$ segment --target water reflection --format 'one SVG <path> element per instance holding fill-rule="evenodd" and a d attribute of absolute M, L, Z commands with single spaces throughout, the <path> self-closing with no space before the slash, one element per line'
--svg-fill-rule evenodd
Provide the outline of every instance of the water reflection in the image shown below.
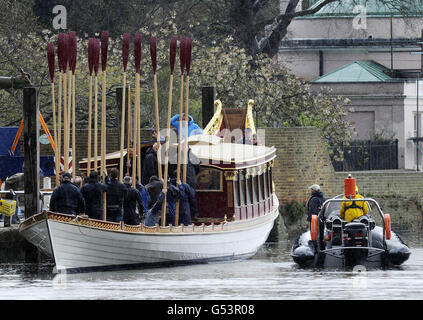
<path fill-rule="evenodd" d="M 0 265 L 0 299 L 9 299 L 13 297 L 20 299 L 163 299 L 239 299 L 243 300 L 256 299 L 366 299 L 423 299 L 423 249 L 419 238 L 403 237 L 409 245 L 412 252 L 409 260 L 401 267 L 384 270 L 365 270 L 361 269 L 343 270 L 321 270 L 299 269 L 290 256 L 291 240 L 276 244 L 265 244 L 252 259 L 238 261 L 162 268 L 58 275 L 52 274 L 53 264 L 35 265 Z"/>

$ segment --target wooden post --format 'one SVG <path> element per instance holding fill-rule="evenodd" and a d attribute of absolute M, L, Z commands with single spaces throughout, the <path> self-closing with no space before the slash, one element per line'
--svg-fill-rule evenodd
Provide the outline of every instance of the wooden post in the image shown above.
<path fill-rule="evenodd" d="M 25 218 L 28 218 L 40 212 L 40 203 L 39 198 L 40 182 L 39 171 L 40 165 L 39 132 L 40 130 L 39 115 L 38 89 L 31 87 L 26 87 L 23 91 L 23 96 L 24 102 L 23 106 L 24 126 L 24 189 L 25 195 L 24 199 L 25 209 Z"/>

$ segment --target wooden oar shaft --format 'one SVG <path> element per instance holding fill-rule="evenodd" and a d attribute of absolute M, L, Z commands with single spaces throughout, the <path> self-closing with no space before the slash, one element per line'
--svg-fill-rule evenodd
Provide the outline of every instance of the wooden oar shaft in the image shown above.
<path fill-rule="evenodd" d="M 155 73 L 154 73 L 154 89 L 155 109 L 155 120 L 156 124 L 157 140 L 158 150 L 157 150 L 158 170 L 158 177 L 161 181 L 162 179 L 162 171 L 161 164 L 162 166 L 161 155 L 161 151 L 160 132 L 159 115 L 158 100 L 157 74 Z"/>
<path fill-rule="evenodd" d="M 69 151 L 68 153 L 69 146 L 67 137 L 68 133 L 68 102 L 68 77 L 66 73 L 64 75 L 63 87 L 64 91 L 63 97 L 64 101 L 63 106 L 63 114 L 64 136 L 64 142 L 63 146 L 64 146 L 63 150 L 64 156 L 64 171 L 66 171 L 67 172 L 69 168 L 68 164 L 69 156 Z"/>
<path fill-rule="evenodd" d="M 94 171 L 98 171 L 98 78 L 99 77 L 95 76 L 94 87 L 95 94 L 94 105 Z"/>
<path fill-rule="evenodd" d="M 128 85 L 128 99 L 127 97 L 128 103 L 128 110 L 127 115 L 128 113 L 127 126 L 127 165 L 126 163 L 127 173 L 128 177 L 130 173 L 128 164 L 130 160 L 129 149 L 130 151 L 130 145 L 131 127 L 131 96 L 130 85 Z"/>
<path fill-rule="evenodd" d="M 122 98 L 121 119 L 120 149 L 120 181 L 123 182 L 123 175 L 124 171 L 123 158 L 124 158 L 123 154 L 124 144 L 125 124 L 125 120 L 126 90 L 126 78 L 127 76 L 125 71 L 123 74 L 123 79 Z"/>
<path fill-rule="evenodd" d="M 88 138 L 87 163 L 87 176 L 89 176 L 91 171 L 91 145 L 92 133 L 91 135 L 92 127 L 92 93 L 93 78 L 90 74 L 89 81 L 89 98 L 88 119 Z"/>
<path fill-rule="evenodd" d="M 140 105 L 140 84 L 138 87 L 138 94 L 137 107 L 136 105 L 137 111 L 137 160 L 137 175 L 140 182 L 141 180 L 142 169 L 141 162 L 141 134 L 140 125 L 141 127 L 140 116 L 141 112 Z"/>
<path fill-rule="evenodd" d="M 169 90 L 168 106 L 167 123 L 166 131 L 165 144 L 165 163 L 164 176 L 164 180 L 163 189 L 167 189 L 168 172 L 169 162 L 169 155 L 170 133 L 170 122 L 171 116 L 172 102 L 173 80 L 173 74 L 170 75 Z M 167 202 L 167 195 L 165 195 L 165 197 L 162 208 L 162 224 L 164 227 L 165 223 L 166 216 Z M 175 221 L 175 225 L 177 225 L 176 223 Z"/>
<path fill-rule="evenodd" d="M 183 176 L 183 182 L 186 183 L 187 170 L 188 160 L 189 162 L 188 155 L 188 130 L 189 110 L 189 77 L 187 74 L 186 81 L 186 85 L 185 106 L 185 121 L 184 144 L 184 150 L 183 148 L 184 155 Z"/>
<path fill-rule="evenodd" d="M 62 136 L 61 127 L 61 123 L 62 119 L 61 115 L 62 109 L 62 74 L 63 73 L 59 72 L 59 77 L 58 98 L 58 116 L 57 123 L 58 121 L 57 130 L 57 134 L 58 132 L 56 145 L 57 147 L 56 168 L 56 173 L 57 171 L 59 176 L 60 174 L 61 168 L 61 134 Z M 57 185 L 58 187 L 59 183 L 57 180 L 58 176 L 56 179 L 56 187 Z"/>
<path fill-rule="evenodd" d="M 102 179 L 103 183 L 105 180 L 106 160 L 105 156 L 106 154 L 106 71 L 103 71 L 102 84 L 102 115 L 101 128 L 102 132 L 101 133 L 102 137 L 101 144 L 101 174 Z"/>
<path fill-rule="evenodd" d="M 55 178 L 56 186 L 60 185 L 59 184 L 59 173 L 60 163 L 57 161 L 58 157 L 57 135 L 57 133 L 56 114 L 55 93 L 55 86 L 53 81 L 51 84 L 52 108 L 53 118 L 53 130 L 55 145 L 54 153 L 55 155 L 55 172 L 56 170 Z"/>
<path fill-rule="evenodd" d="M 73 73 L 72 80 L 72 160 L 72 176 L 74 180 L 76 176 L 76 162 L 77 164 L 76 157 L 76 99 L 75 80 L 75 76 Z"/>
<path fill-rule="evenodd" d="M 135 98 L 133 115 L 133 139 L 132 150 L 133 154 L 132 169 L 132 186 L 134 187 L 136 186 L 137 154 L 138 136 L 137 132 L 138 124 L 138 110 L 139 90 L 139 83 L 140 77 L 139 73 L 136 73 L 135 86 Z"/>
<path fill-rule="evenodd" d="M 180 81 L 180 94 L 179 115 L 179 120 L 178 137 L 177 158 L 177 183 L 178 185 L 181 181 L 181 148 L 182 126 L 182 122 L 183 104 L 184 80 L 184 76 L 185 75 L 181 74 Z M 176 201 L 175 214 L 175 225 L 178 225 L 179 221 L 179 200 Z"/>

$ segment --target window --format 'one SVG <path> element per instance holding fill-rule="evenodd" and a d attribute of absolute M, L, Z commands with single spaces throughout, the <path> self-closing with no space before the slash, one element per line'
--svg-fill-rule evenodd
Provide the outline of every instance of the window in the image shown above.
<path fill-rule="evenodd" d="M 245 191 L 246 197 L 246 204 L 250 204 L 252 203 L 251 194 L 251 180 L 252 176 L 250 175 L 248 175 L 248 178 L 246 180 L 246 187 Z"/>
<path fill-rule="evenodd" d="M 419 117 L 418 119 L 416 112 L 414 115 L 414 137 L 421 136 L 422 128 L 421 130 L 422 126 L 421 117 L 421 113 L 419 113 Z M 419 128 L 418 133 L 417 131 L 417 127 Z"/>
<path fill-rule="evenodd" d="M 241 205 L 245 205 L 246 203 L 245 182 L 245 176 L 243 172 L 241 171 L 240 170 L 239 176 L 239 180 L 240 198 L 240 203 Z"/>
<path fill-rule="evenodd" d="M 238 175 L 239 174 L 235 175 L 233 186 L 234 186 L 234 200 L 235 206 L 240 206 L 239 189 Z"/>
<path fill-rule="evenodd" d="M 264 198 L 268 198 L 269 197 L 268 182 L 268 171 L 267 169 L 264 173 L 263 171 L 263 181 L 264 189 L 263 187 L 264 191 Z"/>
<path fill-rule="evenodd" d="M 253 202 L 255 203 L 259 202 L 259 189 L 258 184 L 259 186 L 258 179 L 258 175 L 256 175 L 252 177 L 252 181 L 253 197 Z"/>
<path fill-rule="evenodd" d="M 196 191 L 214 191 L 219 192 L 223 191 L 222 180 L 222 171 L 213 168 L 205 167 L 201 167 L 199 172 L 196 177 Z"/>

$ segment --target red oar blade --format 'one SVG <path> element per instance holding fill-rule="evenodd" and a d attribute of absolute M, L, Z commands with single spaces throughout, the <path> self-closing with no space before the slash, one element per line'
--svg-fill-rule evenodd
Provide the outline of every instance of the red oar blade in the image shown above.
<path fill-rule="evenodd" d="M 142 52 L 142 38 L 141 34 L 136 33 L 134 40 L 134 56 L 136 73 L 140 73 L 141 54 Z"/>
<path fill-rule="evenodd" d="M 68 48 L 67 50 L 68 44 L 68 35 L 64 33 L 59 33 L 58 37 L 58 41 L 57 46 L 58 44 L 58 60 L 59 68 L 61 72 L 66 73 L 68 60 Z"/>
<path fill-rule="evenodd" d="M 192 46 L 192 39 L 188 38 L 186 41 L 186 62 L 187 76 L 189 76 L 191 64 L 191 60 Z"/>
<path fill-rule="evenodd" d="M 129 33 L 125 33 L 123 34 L 122 47 L 122 53 L 123 67 L 125 73 L 127 69 L 127 68 L 129 53 L 130 39 L 130 35 Z"/>
<path fill-rule="evenodd" d="M 185 74 L 184 73 L 185 67 L 186 62 L 185 64 L 186 53 L 185 55 L 186 42 L 186 38 L 182 38 L 180 42 L 180 63 L 181 75 Z"/>
<path fill-rule="evenodd" d="M 157 69 L 157 48 L 156 39 L 155 37 L 151 37 L 150 40 L 150 52 L 152 64 L 153 69 L 153 73 L 155 74 Z"/>
<path fill-rule="evenodd" d="M 177 44 L 177 38 L 178 37 L 174 36 L 171 38 L 170 47 L 170 73 L 173 74 L 175 63 L 176 54 Z"/>
<path fill-rule="evenodd" d="M 109 34 L 108 36 L 108 31 L 103 31 L 101 34 L 101 58 L 102 70 L 103 72 L 106 71 L 107 63 L 107 56 L 108 44 L 108 40 Z"/>
<path fill-rule="evenodd" d="M 93 38 L 89 38 L 88 45 L 88 59 L 89 71 L 90 77 L 92 74 L 94 69 L 95 49 L 95 41 L 97 41 Z"/>
<path fill-rule="evenodd" d="M 47 53 L 49 72 L 51 80 L 51 83 L 54 83 L 55 65 L 55 58 L 54 47 L 54 43 L 49 42 L 47 46 Z"/>
<path fill-rule="evenodd" d="M 73 74 L 75 74 L 76 65 L 77 47 L 77 40 L 76 33 L 72 31 L 71 30 L 68 34 L 68 51 L 69 63 L 69 67 Z"/>
<path fill-rule="evenodd" d="M 94 47 L 94 68 L 95 76 L 99 75 L 98 74 L 99 68 L 100 50 L 100 41 L 99 39 L 95 39 L 94 43 L 93 41 Z"/>

